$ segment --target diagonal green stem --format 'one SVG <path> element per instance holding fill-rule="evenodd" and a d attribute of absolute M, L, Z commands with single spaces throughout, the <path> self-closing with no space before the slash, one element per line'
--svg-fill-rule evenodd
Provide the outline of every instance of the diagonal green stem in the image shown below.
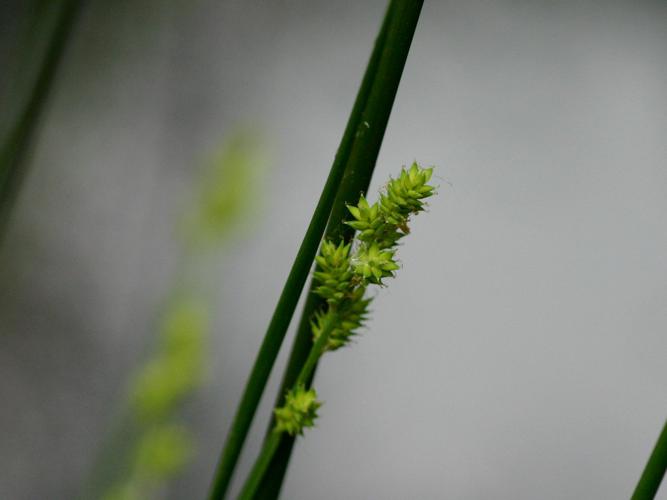
<path fill-rule="evenodd" d="M 652 500 L 656 495 L 667 469 L 667 420 L 663 427 L 660 435 L 650 456 L 638 483 L 632 496 L 632 500 Z"/>
<path fill-rule="evenodd" d="M 250 500 L 255 497 L 258 488 L 284 437 L 284 433 L 272 430 L 270 434 L 265 441 L 259 456 L 251 472 L 238 497 L 238 500 Z"/>
<path fill-rule="evenodd" d="M 256 462 L 251 471 L 238 498 L 240 500 L 251 500 L 256 494 L 262 480 L 270 464 L 284 437 L 284 433 L 272 429 L 264 444 Z M 331 314 L 321 334 L 311 348 L 308 357 L 301 370 L 295 382 L 294 387 L 306 384 L 312 376 L 315 367 L 319 359 L 325 351 L 330 335 L 338 322 L 338 316 L 335 314 Z"/>
<path fill-rule="evenodd" d="M 38 124 L 51 90 L 67 44 L 84 0 L 65 0 L 62 6 L 43 61 L 27 101 L 16 122 L 9 132 L 0 149 L 0 240 L 3 236 L 14 202 L 27 168 L 25 157 L 35 134 Z"/>
<path fill-rule="evenodd" d="M 332 167 L 314 214 L 284 287 L 255 361 L 238 407 L 216 470 L 209 498 L 215 500 L 223 499 L 227 491 L 242 448 L 278 352 L 292 317 L 309 272 L 342 180 L 356 138 L 364 132 L 362 117 L 371 89 L 377 85 L 376 80 L 379 59 L 385 48 L 388 22 L 385 20 L 377 39 Z"/>
<path fill-rule="evenodd" d="M 372 89 L 362 116 L 362 124 L 369 125 L 356 138 L 339 192 L 330 218 L 325 237 L 335 240 L 342 238 L 349 241 L 354 232 L 343 223 L 347 214 L 346 205 L 357 202 L 360 194 L 367 191 L 379 151 L 420 13 L 423 0 L 391 0 L 384 22 L 388 26 L 387 40 L 378 66 L 376 84 Z M 280 390 L 276 406 L 281 406 L 286 388 L 292 387 L 312 346 L 310 320 L 315 311 L 322 307 L 323 301 L 313 294 L 311 284 Z M 264 500 L 278 497 L 295 439 L 286 436 L 279 447 L 256 497 Z"/>

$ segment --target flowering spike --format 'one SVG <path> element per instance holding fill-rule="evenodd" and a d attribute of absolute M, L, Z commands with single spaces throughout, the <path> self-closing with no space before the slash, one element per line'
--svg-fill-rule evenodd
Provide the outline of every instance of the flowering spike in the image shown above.
<path fill-rule="evenodd" d="M 422 169 L 416 162 L 411 165 L 410 169 L 403 168 L 398 178 L 390 180 L 386 188 L 386 193 L 381 195 L 379 203 L 380 209 L 389 222 L 398 225 L 402 221 L 406 221 L 409 215 L 422 211 L 424 206 L 422 200 L 434 194 L 434 187 L 426 184 L 431 179 L 433 168 Z"/>
<path fill-rule="evenodd" d="M 339 306 L 336 312 L 340 319 L 337 325 L 330 331 L 328 341 L 326 346 L 326 350 L 331 351 L 336 350 L 348 344 L 350 340 L 353 336 L 357 335 L 358 331 L 363 325 L 367 317 L 368 309 L 371 299 L 363 299 L 365 287 L 358 287 L 349 293 L 349 296 Z M 329 315 L 332 311 L 318 311 L 311 322 L 311 326 L 314 342 L 318 339 L 328 324 Z"/>
<path fill-rule="evenodd" d="M 317 395 L 314 389 L 307 389 L 302 385 L 298 385 L 287 393 L 284 406 L 275 409 L 274 412 L 276 420 L 275 432 L 285 432 L 292 436 L 302 435 L 305 428 L 313 427 L 317 416 L 317 411 L 322 403 L 317 400 Z"/>
<path fill-rule="evenodd" d="M 314 278 L 319 284 L 314 291 L 332 305 L 339 303 L 345 297 L 345 291 L 349 288 L 352 275 L 350 268 L 350 244 L 345 244 L 342 242 L 336 245 L 333 242 L 325 241 L 322 245 L 320 253 L 315 259 L 320 269 L 314 273 Z"/>
<path fill-rule="evenodd" d="M 361 246 L 358 253 L 352 263 L 354 273 L 375 284 L 382 284 L 382 278 L 393 276 L 393 271 L 400 269 L 394 258 L 394 250 L 383 250 L 378 243 L 371 243 L 373 244 Z"/>

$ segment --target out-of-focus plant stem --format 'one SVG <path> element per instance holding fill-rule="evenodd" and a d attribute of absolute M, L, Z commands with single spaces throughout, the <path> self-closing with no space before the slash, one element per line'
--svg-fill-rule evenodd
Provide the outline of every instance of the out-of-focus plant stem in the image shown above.
<path fill-rule="evenodd" d="M 2 241 L 15 199 L 27 170 L 27 161 L 26 157 L 35 135 L 42 114 L 52 88 L 68 42 L 83 5 L 84 0 L 64 0 L 40 68 L 31 89 L 25 105 L 20 112 L 15 124 L 10 129 L 0 148 L 0 242 Z"/>
<path fill-rule="evenodd" d="M 652 500 L 656 495 L 667 470 L 667 421 L 666 421 L 645 467 L 638 483 L 632 496 L 632 500 Z"/>
<path fill-rule="evenodd" d="M 363 116 L 371 91 L 378 86 L 377 73 L 379 62 L 385 51 L 391 7 L 386 16 L 377 39 L 335 158 L 321 196 L 281 294 L 248 379 L 225 443 L 216 471 L 210 493 L 210 500 L 219 500 L 225 496 L 244 443 L 269 376 L 309 273 L 333 206 L 340 189 L 341 182 L 348 183 L 343 174 L 349 175 L 355 174 L 347 167 L 349 158 L 359 138 L 370 137 L 370 129 L 375 133 L 375 119 L 371 123 Z M 370 171 L 365 175 L 370 179 Z"/>
<path fill-rule="evenodd" d="M 191 205 L 177 227 L 182 253 L 166 302 L 160 313 L 160 323 L 154 347 L 131 378 L 122 416 L 117 423 L 117 429 L 100 449 L 101 454 L 82 498 L 94 498 L 104 500 L 144 500 L 161 497 L 161 491 L 186 468 L 195 452 L 195 438 L 180 414 L 184 405 L 203 382 L 207 357 L 209 325 L 212 309 L 210 274 L 204 271 L 210 268 L 210 258 L 220 259 L 222 249 L 243 229 L 248 229 L 259 198 L 259 185 L 265 159 L 263 150 L 254 133 L 248 130 L 240 130 L 224 141 L 223 145 L 207 159 L 202 176 L 196 183 Z"/>
<path fill-rule="evenodd" d="M 360 132 L 355 139 L 341 186 L 330 218 L 325 237 L 333 241 L 340 239 L 349 241 L 355 231 L 343 223 L 347 215 L 346 204 L 356 204 L 361 193 L 365 193 L 368 188 L 407 57 L 424 0 L 392 0 L 385 16 L 387 35 L 380 59 L 375 80 L 362 115 Z M 281 406 L 287 390 L 292 387 L 312 347 L 312 335 L 310 321 L 315 311 L 322 306 L 322 299 L 313 294 L 311 285 L 301 318 L 278 396 L 276 407 Z M 278 497 L 295 440 L 287 435 L 281 442 L 266 473 L 255 498 L 268 499 Z"/>

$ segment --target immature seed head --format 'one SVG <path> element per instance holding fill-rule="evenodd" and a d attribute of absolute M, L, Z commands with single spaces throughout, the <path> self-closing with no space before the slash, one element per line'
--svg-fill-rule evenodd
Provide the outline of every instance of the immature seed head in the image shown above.
<path fill-rule="evenodd" d="M 384 219 L 381 214 L 377 203 L 370 205 L 362 194 L 356 206 L 348 205 L 347 209 L 354 218 L 354 221 L 346 221 L 345 223 L 359 232 L 357 238 L 362 241 L 372 241 L 381 230 L 384 224 Z"/>
<path fill-rule="evenodd" d="M 434 187 L 427 184 L 432 175 L 433 168 L 420 168 L 415 161 L 409 169 L 403 168 L 398 178 L 390 180 L 386 188 L 386 193 L 380 196 L 379 206 L 387 221 L 398 226 L 404 224 L 410 214 L 422 211 L 424 207 L 422 200 L 434 194 Z"/>
<path fill-rule="evenodd" d="M 382 284 L 382 278 L 393 276 L 393 271 L 398 270 L 399 266 L 394 259 L 395 250 L 384 250 L 376 243 L 361 246 L 352 263 L 354 273 L 371 283 L 378 284 Z"/>
<path fill-rule="evenodd" d="M 322 405 L 317 399 L 317 395 L 314 389 L 306 389 L 302 384 L 287 392 L 284 406 L 274 409 L 276 421 L 275 431 L 280 432 L 285 432 L 292 436 L 302 435 L 305 428 L 313 427 L 317 416 L 317 409 Z"/>
<path fill-rule="evenodd" d="M 319 266 L 319 270 L 314 273 L 314 277 L 318 285 L 314 291 L 332 305 L 340 303 L 344 298 L 348 289 L 350 288 L 350 281 L 353 276 L 350 266 L 350 244 L 345 245 L 342 241 L 337 245 L 332 242 L 326 241 L 322 245 L 320 253 L 316 258 L 316 261 Z"/>
<path fill-rule="evenodd" d="M 328 340 L 326 346 L 326 350 L 333 351 L 347 345 L 353 336 L 357 335 L 358 331 L 363 325 L 367 317 L 368 309 L 371 299 L 364 299 L 365 287 L 357 287 L 351 291 L 348 297 L 339 306 L 336 312 L 339 319 L 334 328 L 330 331 Z M 328 324 L 329 318 L 331 311 L 317 311 L 311 323 L 311 328 L 313 335 L 313 340 L 316 341 L 324 331 Z"/>

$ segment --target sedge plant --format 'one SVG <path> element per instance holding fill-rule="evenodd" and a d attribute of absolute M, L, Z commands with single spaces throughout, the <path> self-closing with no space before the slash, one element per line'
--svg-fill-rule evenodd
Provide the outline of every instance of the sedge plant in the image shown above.
<path fill-rule="evenodd" d="M 332 228 L 339 228 L 344 216 L 345 205 L 356 201 L 360 193 L 367 189 L 377 158 L 422 6 L 424 0 L 391 0 L 378 35 L 340 144 L 318 203 L 284 286 L 253 365 L 230 428 L 217 466 L 209 496 L 210 500 L 220 500 L 226 496 L 237 463 L 268 379 L 303 289 L 325 230 L 330 237 Z M 309 351 L 301 335 L 294 347 L 299 349 L 298 359 L 288 365 L 285 381 L 297 376 L 300 370 L 294 368 Z M 307 335 L 305 341 L 311 343 Z"/>
<path fill-rule="evenodd" d="M 400 267 L 395 256 L 400 240 L 408 234 L 410 217 L 424 210 L 424 199 L 434 194 L 434 187 L 428 183 L 432 174 L 432 168 L 421 168 L 416 162 L 408 169 L 403 169 L 398 177 L 390 180 L 380 195 L 379 200 L 371 205 L 362 194 L 356 205 L 347 207 L 353 218 L 345 223 L 357 232 L 352 242 L 325 240 L 316 259 L 319 268 L 313 273 L 314 293 L 324 300 L 324 306 L 316 312 L 311 321 L 312 347 L 295 383 L 286 393 L 283 405 L 274 410 L 275 423 L 241 492 L 239 499 L 248 500 L 258 497 L 257 492 L 263 478 L 284 436 L 296 437 L 303 434 L 304 429 L 314 426 L 320 406 L 315 389 L 307 386 L 317 362 L 326 352 L 335 351 L 349 344 L 365 323 L 372 298 L 366 295 L 370 286 L 383 286 L 385 279 L 392 277 Z"/>

